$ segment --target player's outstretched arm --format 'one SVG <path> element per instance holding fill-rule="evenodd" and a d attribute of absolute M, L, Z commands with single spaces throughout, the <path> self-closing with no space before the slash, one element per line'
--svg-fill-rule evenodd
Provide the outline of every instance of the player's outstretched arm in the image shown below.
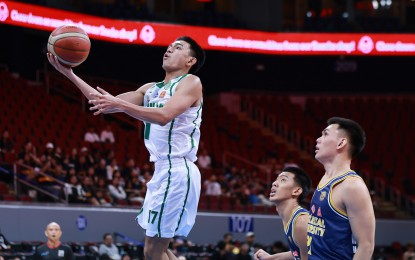
<path fill-rule="evenodd" d="M 74 75 L 73 71 L 71 67 L 64 66 L 59 62 L 57 57 L 50 53 L 47 53 L 47 57 L 51 65 L 58 71 L 66 77 L 79 88 L 84 95 L 90 100 L 94 98 L 91 95 L 91 93 L 100 93 L 84 81 L 75 74 Z"/>
<path fill-rule="evenodd" d="M 358 244 L 357 250 L 353 259 L 358 260 L 364 260 L 371 259 L 374 249 L 375 225 L 375 219 L 373 207 L 369 192 L 364 182 L 359 178 L 348 178 L 346 180 L 343 199 L 352 230 L 354 236 Z"/>
<path fill-rule="evenodd" d="M 74 73 L 71 67 L 64 66 L 58 62 L 57 57 L 48 52 L 47 56 L 49 61 L 54 68 L 61 73 L 66 77 L 73 83 L 78 87 L 88 100 L 95 99 L 90 95 L 94 93 L 97 94 L 101 93 L 88 84 Z M 128 102 L 138 105 L 143 105 L 143 99 L 145 92 L 153 83 L 148 83 L 139 88 L 138 90 L 124 93 L 117 96 L 119 98 Z M 111 112 L 116 112 L 115 110 Z"/>
<path fill-rule="evenodd" d="M 294 238 L 300 250 L 300 255 L 302 260 L 306 260 L 308 259 L 307 238 L 308 219 L 308 214 L 304 214 L 297 217 L 294 227 Z"/>
<path fill-rule="evenodd" d="M 139 120 L 160 125 L 164 125 L 171 121 L 176 117 L 195 104 L 199 100 L 202 98 L 202 86 L 199 78 L 193 75 L 189 75 L 180 82 L 175 93 L 163 107 L 159 108 L 149 108 L 136 105 L 111 95 L 107 92 L 97 87 L 100 93 L 90 93 L 94 100 L 90 100 L 90 103 L 94 105 L 91 109 L 97 111 L 93 114 L 97 115 L 103 113 L 110 113 L 113 111 L 118 111 L 123 112 Z M 143 92 L 146 87 L 143 86 Z"/>

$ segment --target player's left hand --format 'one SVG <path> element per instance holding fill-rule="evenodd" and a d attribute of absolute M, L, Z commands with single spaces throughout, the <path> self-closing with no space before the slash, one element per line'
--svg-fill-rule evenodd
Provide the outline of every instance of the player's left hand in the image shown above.
<path fill-rule="evenodd" d="M 96 112 L 94 112 L 94 115 L 105 114 L 120 112 L 119 108 L 120 100 L 119 98 L 115 97 L 103 89 L 99 87 L 97 87 L 97 89 L 99 93 L 93 93 L 89 94 L 95 99 L 89 100 L 89 104 L 93 104 L 94 106 L 89 109 L 92 111 L 96 110 Z"/>

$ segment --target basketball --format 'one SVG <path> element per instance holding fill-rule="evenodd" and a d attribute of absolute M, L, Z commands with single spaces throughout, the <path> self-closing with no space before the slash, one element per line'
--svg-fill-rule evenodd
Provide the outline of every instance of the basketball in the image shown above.
<path fill-rule="evenodd" d="M 60 63 L 67 66 L 74 67 L 79 65 L 86 60 L 89 54 L 91 45 L 90 40 L 86 32 L 81 28 L 77 26 L 73 25 L 64 25 L 55 29 L 50 35 L 47 46 L 47 50 L 51 53 L 57 57 Z"/>

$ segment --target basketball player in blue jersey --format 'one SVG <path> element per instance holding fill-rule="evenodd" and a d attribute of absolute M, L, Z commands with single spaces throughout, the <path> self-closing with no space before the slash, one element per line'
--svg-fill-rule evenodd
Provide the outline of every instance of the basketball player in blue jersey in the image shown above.
<path fill-rule="evenodd" d="M 115 97 L 99 87 L 94 89 L 73 73 L 72 69 L 60 65 L 55 56 L 48 54 L 48 59 L 53 66 L 75 84 L 90 101 L 95 115 L 119 112 L 125 113 L 145 123 L 145 144 L 150 154 L 150 161 L 155 162 L 155 171 L 152 178 L 147 184 L 147 192 L 143 206 L 137 217 L 138 224 L 146 230 L 144 250 L 145 260 L 158 260 L 177 259 L 168 248 L 171 238 L 175 236 L 187 236 L 195 222 L 201 186 L 200 173 L 195 163 L 200 137 L 200 129 L 202 110 L 202 85 L 200 79 L 191 73 L 196 73 L 204 63 L 205 55 L 203 49 L 190 37 L 184 36 L 178 38 L 169 45 L 163 57 L 163 62 L 162 66 L 165 71 L 165 77 L 163 81 L 149 83 L 142 86 L 135 91 L 124 93 Z"/>
<path fill-rule="evenodd" d="M 311 187 L 311 180 L 303 169 L 296 167 L 285 167 L 282 171 L 274 182 L 273 182 L 269 199 L 276 204 L 276 209 L 282 220 L 290 251 L 271 255 L 261 249 L 255 253 L 255 260 L 281 260 L 290 259 L 300 260 L 308 259 L 307 252 L 307 234 L 308 210 L 307 210 L 300 206 L 306 197 Z"/>
<path fill-rule="evenodd" d="M 317 139 L 315 158 L 324 166 L 325 172 L 313 195 L 310 207 L 307 237 L 309 259 L 356 259 L 367 260 L 371 259 L 374 250 L 375 218 L 370 194 L 364 182 L 351 168 L 352 157 L 358 154 L 363 149 L 366 139 L 365 134 L 361 126 L 353 120 L 338 117 L 334 117 L 327 120 L 328 125 L 322 132 L 322 136 Z"/>

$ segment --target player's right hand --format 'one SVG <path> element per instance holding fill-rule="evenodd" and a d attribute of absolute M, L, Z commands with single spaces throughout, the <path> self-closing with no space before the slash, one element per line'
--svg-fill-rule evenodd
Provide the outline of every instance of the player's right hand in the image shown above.
<path fill-rule="evenodd" d="M 51 65 L 58 71 L 64 75 L 67 76 L 72 72 L 72 68 L 69 66 L 65 66 L 61 64 L 56 56 L 51 53 L 48 52 L 47 55 L 47 57 Z"/>
<path fill-rule="evenodd" d="M 261 249 L 259 249 L 254 255 L 254 260 L 265 260 L 270 258 L 267 258 L 271 255 L 269 254 L 265 251 Z"/>

